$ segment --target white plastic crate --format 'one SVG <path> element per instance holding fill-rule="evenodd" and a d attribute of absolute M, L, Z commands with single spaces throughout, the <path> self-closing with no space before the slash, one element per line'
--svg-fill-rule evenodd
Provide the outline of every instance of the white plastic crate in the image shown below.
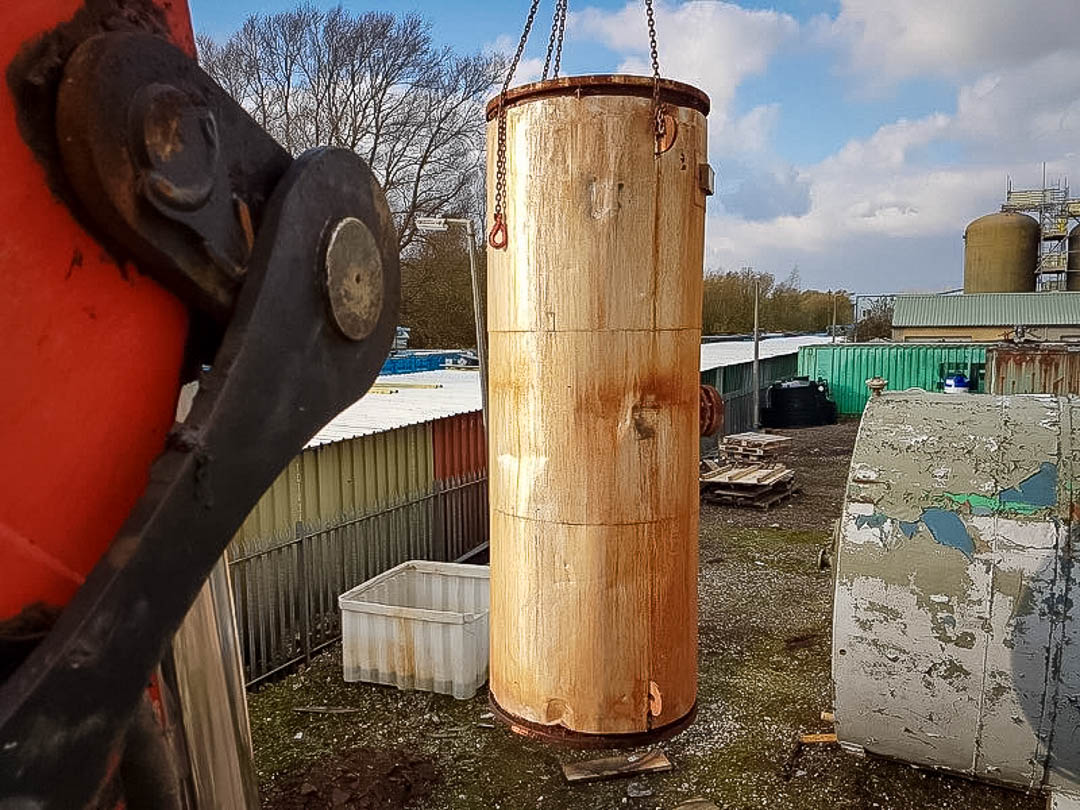
<path fill-rule="evenodd" d="M 452 695 L 458 699 L 470 699 L 487 679 L 489 644 L 489 567 L 483 566 L 415 560 L 402 563 L 338 597 L 342 614 L 343 664 L 345 682 L 363 681 Z"/>

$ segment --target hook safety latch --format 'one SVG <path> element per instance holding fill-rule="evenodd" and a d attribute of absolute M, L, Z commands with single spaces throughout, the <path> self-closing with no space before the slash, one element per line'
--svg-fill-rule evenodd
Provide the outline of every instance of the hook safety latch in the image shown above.
<path fill-rule="evenodd" d="M 489 234 L 488 241 L 491 247 L 495 249 L 505 249 L 508 242 L 508 234 L 506 222 L 504 216 L 500 213 L 494 214 L 494 224 Z"/>

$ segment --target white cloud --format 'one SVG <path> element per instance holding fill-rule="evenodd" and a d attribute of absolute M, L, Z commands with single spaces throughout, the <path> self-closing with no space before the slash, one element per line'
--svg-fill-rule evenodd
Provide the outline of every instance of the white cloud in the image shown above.
<path fill-rule="evenodd" d="M 1045 55 L 1025 65 L 989 72 L 958 90 L 956 117 L 949 135 L 968 141 L 977 159 L 1016 160 L 1037 160 L 1075 155 L 1080 147 L 1080 42 L 1076 50 Z"/>
<path fill-rule="evenodd" d="M 707 233 L 708 266 L 737 267 L 749 262 L 783 277 L 797 263 L 805 285 L 872 291 L 949 288 L 961 282 L 963 225 L 1000 205 L 1007 174 L 1022 185 L 1038 183 L 1039 164 L 1046 160 L 1048 175 L 1080 174 L 1080 44 L 1068 22 L 1077 9 L 1075 0 L 841 0 L 839 14 L 802 27 L 786 13 L 743 9 L 731 3 L 694 1 L 678 4 L 659 3 L 657 17 L 663 74 L 699 86 L 711 95 L 710 154 L 719 176 L 719 194 L 710 205 Z M 774 151 L 775 133 L 786 124 L 779 103 L 764 103 L 737 115 L 735 101 L 741 82 L 765 71 L 780 49 L 809 43 L 836 47 L 854 85 L 886 92 L 900 80 L 931 76 L 955 88 L 953 108 L 883 125 L 868 137 L 853 138 L 824 159 L 809 165 L 792 165 Z M 573 16 L 575 36 L 594 39 L 620 54 L 619 70 L 649 73 L 646 31 L 639 3 L 612 11 L 589 8 Z"/>
<path fill-rule="evenodd" d="M 736 118 L 725 126 L 713 128 L 710 144 L 712 153 L 716 155 L 737 155 L 760 154 L 767 152 L 772 148 L 772 140 L 773 134 L 780 120 L 780 106 L 777 102 L 754 107 L 746 114 Z"/>
<path fill-rule="evenodd" d="M 529 57 L 523 56 L 519 61 L 512 81 L 511 86 L 529 83 L 540 80 L 543 68 L 544 60 L 538 57 Z M 510 58 L 515 52 L 518 44 L 516 39 L 507 34 L 502 34 L 493 41 L 484 45 L 482 49 L 484 53 L 495 54 L 503 54 Z"/>
<path fill-rule="evenodd" d="M 965 79 L 993 68 L 1021 64 L 1058 50 L 1075 47 L 1076 35 L 1072 24 L 1078 10 L 1076 0 L 1026 0 L 1006 2 L 1002 0 L 841 0 L 841 9 L 835 18 L 821 17 L 814 22 L 818 40 L 842 47 L 847 53 L 847 67 L 865 86 L 877 87 L 915 76 L 943 76 L 955 79 Z"/>
<path fill-rule="evenodd" d="M 889 123 L 865 139 L 853 139 L 824 160 L 799 170 L 797 177 L 810 185 L 810 207 L 802 214 L 755 221 L 748 214 L 714 213 L 708 221 L 709 265 L 730 267 L 752 262 L 781 274 L 797 262 L 806 283 L 827 286 L 843 285 L 859 290 L 954 287 L 961 282 L 962 229 L 972 218 L 997 209 L 1009 174 L 1021 185 L 1038 183 L 1038 163 L 1045 159 L 1050 178 L 1075 173 L 1080 166 L 1076 145 L 1080 137 L 1080 52 L 1046 56 L 1020 68 L 993 71 L 957 88 L 956 111 Z M 926 156 L 940 146 L 952 146 L 962 157 L 946 160 Z"/>
<path fill-rule="evenodd" d="M 752 164 L 744 166 L 736 164 L 733 170 L 737 176 L 735 183 L 726 183 L 722 186 L 719 201 L 725 212 L 750 221 L 770 220 L 786 216 L 802 216 L 809 212 L 811 207 L 811 185 L 809 179 L 793 167 L 782 165 L 760 167 Z"/>
<path fill-rule="evenodd" d="M 774 125 L 778 111 L 773 105 L 753 111 L 743 119 L 732 120 L 730 107 L 738 85 L 748 77 L 763 72 L 778 49 L 797 35 L 799 28 L 797 21 L 789 15 L 773 11 L 748 10 L 731 3 L 712 0 L 693 0 L 677 5 L 657 1 L 655 12 L 661 75 L 692 84 L 705 91 L 711 99 L 710 129 L 714 148 L 735 142 L 739 128 L 755 136 L 763 134 L 761 124 Z M 574 36 L 595 39 L 623 56 L 618 71 L 650 75 L 649 46 L 644 9 L 640 2 L 629 2 L 621 10 L 609 11 L 590 7 L 571 14 L 569 25 Z"/>

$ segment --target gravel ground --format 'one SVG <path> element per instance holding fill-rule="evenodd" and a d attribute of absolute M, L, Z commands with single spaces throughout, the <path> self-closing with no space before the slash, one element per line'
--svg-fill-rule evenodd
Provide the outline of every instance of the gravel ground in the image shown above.
<path fill-rule="evenodd" d="M 483 694 L 469 701 L 341 681 L 339 649 L 332 648 L 310 666 L 251 695 L 250 704 L 257 765 L 266 808 L 415 808 L 419 810 L 578 808 L 583 810 L 672 808 L 694 797 L 706 797 L 719 808 L 789 810 L 816 808 L 983 810 L 1036 810 L 1044 805 L 1039 798 L 881 760 L 845 755 L 834 745 L 795 746 L 799 733 L 830 731 L 819 715 L 830 707 L 829 643 L 831 578 L 817 569 L 817 553 L 829 540 L 832 522 L 839 512 L 855 423 L 796 431 L 786 462 L 795 467 L 803 493 L 788 505 L 765 513 L 710 505 L 703 506 L 701 526 L 699 714 L 693 726 L 661 746 L 675 764 L 674 772 L 570 787 L 561 776 L 560 763 L 616 753 L 566 751 L 517 737 L 492 720 Z M 300 714 L 293 709 L 314 706 L 356 708 L 353 714 Z M 373 794 L 371 773 L 384 774 L 401 789 Z"/>

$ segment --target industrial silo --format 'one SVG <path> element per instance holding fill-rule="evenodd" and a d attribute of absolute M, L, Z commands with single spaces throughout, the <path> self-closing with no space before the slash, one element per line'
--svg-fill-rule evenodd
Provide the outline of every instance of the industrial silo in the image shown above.
<path fill-rule="evenodd" d="M 691 86 L 664 80 L 658 86 L 664 135 L 658 140 L 653 80 L 619 75 L 554 79 L 517 88 L 505 97 L 505 249 L 488 249 L 491 590 L 491 695 L 496 712 L 521 732 L 577 744 L 621 744 L 676 731 L 692 718 L 696 699 L 699 373 L 705 199 L 713 176 L 706 162 L 707 96 Z M 499 99 L 488 106 L 488 209 L 498 209 Z"/>
<path fill-rule="evenodd" d="M 1080 581 L 1076 559 L 1077 472 L 1080 466 L 1080 398 L 1048 395 L 962 396 L 906 391 L 871 398 L 864 413 L 851 462 L 846 499 L 837 534 L 833 635 L 836 734 L 841 745 L 853 753 L 871 753 L 1027 789 L 1080 793 L 1080 627 L 1074 606 Z"/>
<path fill-rule="evenodd" d="M 1067 266 L 1066 287 L 1067 291 L 1080 291 L 1080 225 L 1076 225 L 1069 233 L 1067 243 Z"/>
<path fill-rule="evenodd" d="M 1040 227 L 1036 220 L 1024 214 L 1002 212 L 983 216 L 970 223 L 964 233 L 965 246 L 964 259 L 964 293 L 1029 292 L 1035 290 L 1040 234 Z"/>

